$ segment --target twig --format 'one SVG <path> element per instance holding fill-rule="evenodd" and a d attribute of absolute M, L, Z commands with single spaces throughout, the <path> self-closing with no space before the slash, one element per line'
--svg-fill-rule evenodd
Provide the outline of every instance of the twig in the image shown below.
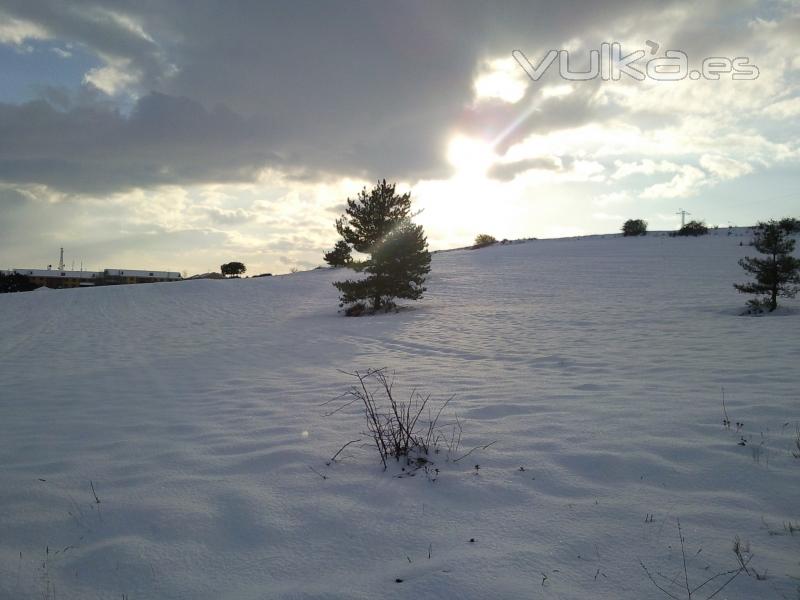
<path fill-rule="evenodd" d="M 722 397 L 722 402 L 724 418 L 724 422 L 723 424 L 728 428 L 730 428 L 730 423 L 731 423 L 726 410 L 725 399 L 725 394 L 724 387 L 725 386 L 721 387 Z"/>
<path fill-rule="evenodd" d="M 339 406 L 335 409 L 331 411 L 324 414 L 323 417 L 328 417 L 333 415 L 343 410 L 351 405 L 359 399 L 354 397 L 353 399 Z M 341 398 L 336 398 L 333 400 L 340 399 Z"/>
<path fill-rule="evenodd" d="M 95 501 L 96 504 L 100 504 L 101 502 L 96 493 L 93 484 L 93 483 L 90 479 L 90 484 Z"/>
<path fill-rule="evenodd" d="M 734 544 L 734 550 L 740 565 L 738 569 L 718 573 L 708 578 L 697 586 L 692 589 L 689 583 L 685 551 L 685 543 L 679 519 L 677 519 L 677 523 L 683 561 L 683 571 L 686 591 L 688 599 L 691 600 L 699 590 L 715 579 L 728 575 L 733 575 L 713 592 L 704 599 L 710 600 L 716 596 L 736 578 L 740 573 L 747 572 L 747 566 L 752 559 L 752 553 L 745 560 L 742 554 L 738 536 L 737 537 Z M 678 596 L 669 591 L 657 583 L 655 579 L 642 560 L 640 558 L 639 562 L 652 584 L 663 593 L 674 600 L 682 600 Z M 673 579 L 671 579 L 658 572 L 656 573 L 665 579 L 672 585 L 679 586 L 680 584 L 676 581 L 680 576 L 679 572 Z"/>
<path fill-rule="evenodd" d="M 495 440 L 488 444 L 483 446 L 477 446 L 473 448 L 468 452 L 462 456 L 458 458 L 453 460 L 453 462 L 457 462 L 473 453 L 476 450 L 480 449 L 484 450 L 491 446 L 497 442 L 497 440 Z"/>
<path fill-rule="evenodd" d="M 319 476 L 324 480 L 326 480 L 328 477 L 325 475 L 321 473 L 309 465 L 308 464 L 308 468 L 313 472 Z"/>
<path fill-rule="evenodd" d="M 728 580 L 717 590 L 712 594 L 705 599 L 710 600 L 726 587 L 730 583 L 744 570 L 744 565 Z M 749 563 L 750 559 L 746 562 Z"/>
<path fill-rule="evenodd" d="M 655 580 L 643 562 L 640 560 L 640 564 L 650 580 L 657 589 L 658 589 L 671 598 L 675 600 L 682 600 L 659 585 Z"/>
<path fill-rule="evenodd" d="M 351 444 L 356 443 L 361 441 L 361 437 L 360 439 L 350 441 L 343 445 L 333 456 L 330 460 L 329 463 L 330 465 L 330 462 L 335 462 L 337 457 L 341 454 L 342 451 Z"/>
<path fill-rule="evenodd" d="M 100 500 L 96 493 L 92 480 L 90 480 L 90 484 L 95 501 L 96 506 L 97 505 L 98 515 L 99 519 L 102 524 L 102 514 L 100 505 L 101 501 Z"/>
<path fill-rule="evenodd" d="M 683 561 L 683 565 L 685 580 L 686 588 L 689 600 L 691 600 L 692 596 L 692 592 L 689 584 L 688 577 L 688 572 L 686 564 L 686 558 L 684 546 L 684 540 L 679 519 L 677 519 L 677 525 L 679 533 L 679 537 L 681 545 L 681 550 Z"/>
<path fill-rule="evenodd" d="M 707 584 L 717 578 L 735 573 L 741 569 L 734 569 L 729 571 L 718 573 L 710 577 L 692 590 L 693 594 L 699 590 Z"/>

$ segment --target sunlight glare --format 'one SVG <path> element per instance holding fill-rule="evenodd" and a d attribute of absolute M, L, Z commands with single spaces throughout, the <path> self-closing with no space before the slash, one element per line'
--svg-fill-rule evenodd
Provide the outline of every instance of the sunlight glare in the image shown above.
<path fill-rule="evenodd" d="M 448 144 L 447 155 L 448 161 L 457 171 L 457 176 L 474 177 L 483 177 L 497 158 L 490 144 L 476 139 L 458 135 L 452 138 Z"/>

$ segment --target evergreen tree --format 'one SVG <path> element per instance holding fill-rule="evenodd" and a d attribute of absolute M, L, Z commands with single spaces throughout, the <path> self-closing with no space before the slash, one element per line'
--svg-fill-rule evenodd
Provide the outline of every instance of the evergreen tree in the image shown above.
<path fill-rule="evenodd" d="M 754 247 L 767 258 L 744 257 L 738 262 L 745 271 L 755 277 L 755 281 L 742 284 L 733 284 L 739 292 L 757 295 L 755 299 L 748 300 L 748 304 L 753 312 L 760 312 L 765 308 L 770 312 L 777 309 L 777 297 L 794 297 L 800 289 L 800 259 L 791 256 L 795 246 L 795 242 L 777 220 L 771 220 L 766 223 L 758 223 L 754 240 Z"/>
<path fill-rule="evenodd" d="M 331 267 L 341 267 L 349 265 L 352 261 L 350 246 L 343 240 L 339 240 L 331 251 L 324 253 L 324 259 Z"/>
<path fill-rule="evenodd" d="M 347 207 L 344 215 L 336 221 L 336 229 L 346 243 L 359 253 L 371 254 L 374 246 L 382 241 L 390 231 L 402 222 L 411 218 L 411 203 L 410 192 L 399 196 L 395 192 L 395 184 L 388 184 L 384 178 L 368 193 L 365 187 L 355 199 L 347 199 Z"/>
<path fill-rule="evenodd" d="M 359 305 L 363 302 L 370 303 L 372 311 L 391 308 L 394 298 L 415 299 L 421 298 L 425 290 L 423 283 L 430 269 L 430 256 L 422 227 L 411 223 L 411 198 L 409 193 L 399 195 L 395 193 L 395 185 L 382 180 L 370 191 L 362 190 L 356 199 L 348 199 L 346 212 L 335 224 L 346 245 L 362 253 L 370 255 L 368 259 L 355 265 L 356 270 L 368 273 L 364 279 L 335 282 L 334 286 L 341 292 L 340 300 L 342 305 L 349 304 Z M 355 314 L 350 307 L 347 314 Z"/>

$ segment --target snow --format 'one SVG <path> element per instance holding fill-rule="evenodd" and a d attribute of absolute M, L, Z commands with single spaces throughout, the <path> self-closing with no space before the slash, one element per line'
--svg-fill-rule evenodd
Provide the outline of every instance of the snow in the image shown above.
<path fill-rule="evenodd" d="M 800 461 L 789 453 L 800 417 L 800 311 L 796 300 L 766 317 L 739 317 L 745 300 L 730 284 L 744 279 L 736 260 L 754 250 L 721 233 L 699 238 L 590 238 L 540 241 L 436 254 L 425 299 L 396 314 L 347 319 L 337 314 L 335 282 L 343 271 L 321 270 L 268 278 L 194 281 L 1 295 L 0 303 L 0 598 L 113 598 L 470 598 L 637 599 L 666 597 L 651 584 L 639 561 L 677 597 L 686 597 L 676 519 L 683 526 L 690 582 L 695 586 L 715 573 L 736 568 L 733 538 L 749 542 L 762 581 L 742 573 L 715 598 L 795 598 L 799 582 L 800 533 L 791 536 L 783 525 L 800 521 Z M 457 463 L 435 455 L 439 478 L 405 477 L 396 463 L 384 473 L 374 449 L 353 444 L 332 465 L 325 464 L 344 443 L 362 436 L 362 417 L 355 405 L 328 417 L 323 403 L 345 391 L 352 382 L 340 371 L 384 366 L 396 371 L 396 389 L 406 393 L 416 386 L 438 403 L 456 394 L 444 417 L 460 416 L 464 432 L 462 449 L 497 442 Z M 722 427 L 722 387 L 730 421 L 745 423 L 741 432 Z"/>

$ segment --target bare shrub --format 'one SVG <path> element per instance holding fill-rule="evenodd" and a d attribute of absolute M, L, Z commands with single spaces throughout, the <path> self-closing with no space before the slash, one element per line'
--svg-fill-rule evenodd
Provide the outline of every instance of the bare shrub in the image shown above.
<path fill-rule="evenodd" d="M 442 412 L 452 399 L 446 400 L 433 415 L 429 409 L 430 395 L 424 396 L 414 389 L 407 400 L 398 399 L 393 391 L 393 377 L 387 377 L 386 368 L 370 369 L 363 373 L 357 371 L 347 374 L 358 380 L 341 398 L 348 399 L 337 411 L 354 403 L 362 404 L 366 423 L 366 434 L 372 439 L 385 469 L 390 459 L 400 460 L 405 459 L 407 464 L 424 459 L 445 439 L 438 424 Z"/>
<path fill-rule="evenodd" d="M 652 584 L 665 595 L 674 600 L 691 600 L 703 597 L 707 600 L 714 598 L 743 572 L 762 580 L 766 578 L 766 571 L 758 573 L 749 565 L 753 557 L 748 544 L 742 542 L 737 535 L 734 541 L 733 550 L 738 564 L 736 568 L 720 572 L 706 578 L 697 585 L 692 585 L 690 582 L 684 538 L 679 519 L 677 525 L 682 561 L 682 582 L 680 577 L 670 578 L 666 577 L 658 571 L 654 572 L 660 577 L 659 582 L 640 559 L 640 564 Z"/>

